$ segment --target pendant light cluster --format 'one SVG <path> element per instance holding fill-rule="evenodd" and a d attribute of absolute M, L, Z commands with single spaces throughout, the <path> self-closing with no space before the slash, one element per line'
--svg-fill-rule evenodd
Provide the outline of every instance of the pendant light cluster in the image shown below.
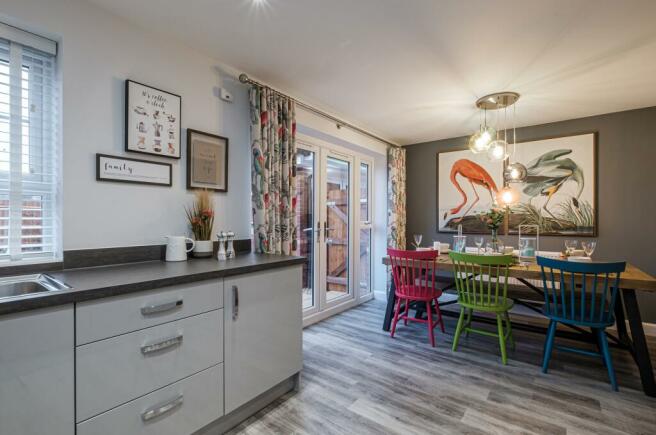
<path fill-rule="evenodd" d="M 503 173 L 504 185 L 497 197 L 498 202 L 506 206 L 514 205 L 519 199 L 519 193 L 507 184 L 512 183 L 525 182 L 527 175 L 527 170 L 524 165 L 516 161 L 512 161 L 516 148 L 516 131 L 515 126 L 516 114 L 515 105 L 520 95 L 514 92 L 500 92 L 484 96 L 476 101 L 476 107 L 483 112 L 484 122 L 480 124 L 479 130 L 470 137 L 468 144 L 471 151 L 476 154 L 486 153 L 487 157 L 490 161 L 504 162 L 504 169 Z M 509 154 L 508 131 L 508 109 L 512 105 L 512 152 Z M 488 126 L 488 110 L 496 111 L 496 118 L 495 127 Z"/>

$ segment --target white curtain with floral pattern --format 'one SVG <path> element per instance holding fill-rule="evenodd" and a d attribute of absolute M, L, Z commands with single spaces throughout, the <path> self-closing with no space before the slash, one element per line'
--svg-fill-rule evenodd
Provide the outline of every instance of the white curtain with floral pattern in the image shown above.
<path fill-rule="evenodd" d="M 252 205 L 255 251 L 259 253 L 281 254 L 290 255 L 296 248 L 295 230 L 296 198 L 295 186 L 296 164 L 296 129 L 294 101 L 279 94 L 266 87 L 253 86 L 250 91 L 251 135 L 252 164 L 251 168 L 252 184 Z"/>
<path fill-rule="evenodd" d="M 388 211 L 387 234 L 387 246 L 400 249 L 406 249 L 406 153 L 405 149 L 398 147 L 390 147 L 388 151 Z"/>

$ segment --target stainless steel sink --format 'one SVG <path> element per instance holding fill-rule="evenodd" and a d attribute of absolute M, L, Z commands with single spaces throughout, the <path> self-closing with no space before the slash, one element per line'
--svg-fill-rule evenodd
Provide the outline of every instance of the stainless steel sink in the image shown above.
<path fill-rule="evenodd" d="M 61 282 L 46 274 L 35 274 L 33 275 L 28 275 L 0 278 L 0 299 L 6 298 L 10 298 L 51 291 L 59 291 L 73 288 Z"/>

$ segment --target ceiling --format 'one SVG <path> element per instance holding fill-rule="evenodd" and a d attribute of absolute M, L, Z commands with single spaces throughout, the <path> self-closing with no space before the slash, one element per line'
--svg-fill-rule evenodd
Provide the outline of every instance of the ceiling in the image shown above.
<path fill-rule="evenodd" d="M 465 135 L 477 128 L 479 118 L 473 103 L 478 97 L 500 90 L 518 91 L 522 96 L 517 105 L 518 127 L 656 105 L 656 0 L 466 0 L 138 0 L 88 0 L 142 27 L 161 32 L 161 37 L 174 38 L 279 89 L 397 143 L 408 144 Z"/>

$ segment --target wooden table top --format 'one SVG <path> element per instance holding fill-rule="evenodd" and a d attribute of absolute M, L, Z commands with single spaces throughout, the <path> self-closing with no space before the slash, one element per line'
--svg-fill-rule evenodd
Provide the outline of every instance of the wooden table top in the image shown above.
<path fill-rule="evenodd" d="M 620 280 L 620 288 L 631 289 L 649 292 L 656 292 L 656 279 L 650 275 L 634 266 L 627 263 L 626 270 L 622 274 Z M 533 279 L 542 280 L 541 268 L 535 264 L 529 265 L 514 265 L 509 268 L 509 276 L 514 278 Z M 438 263 L 441 269 L 451 271 L 453 270 L 453 264 L 448 254 L 443 254 L 438 257 Z M 390 260 L 388 256 L 384 256 L 382 260 L 382 264 L 390 265 Z"/>

